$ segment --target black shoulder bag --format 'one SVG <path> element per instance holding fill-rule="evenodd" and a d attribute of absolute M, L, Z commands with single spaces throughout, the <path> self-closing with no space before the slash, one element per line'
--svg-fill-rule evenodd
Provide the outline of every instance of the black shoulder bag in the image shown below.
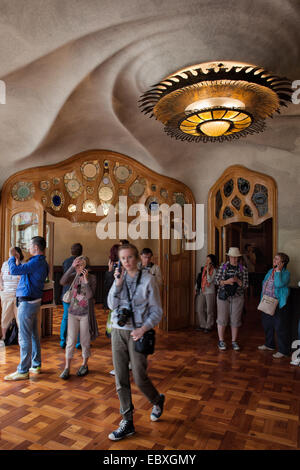
<path fill-rule="evenodd" d="M 234 296 L 237 290 L 239 284 L 235 283 L 231 285 L 225 285 L 221 287 L 220 286 L 218 297 L 221 300 L 225 300 L 229 297 Z M 228 275 L 226 271 L 226 266 L 225 268 L 223 264 L 222 270 L 223 269 L 222 277 L 221 280 L 226 280 L 232 277 L 232 275 Z M 238 270 L 237 268 L 235 275 L 237 275 Z"/>
<path fill-rule="evenodd" d="M 145 355 L 153 354 L 154 353 L 155 345 L 155 330 L 153 329 L 149 329 L 151 330 L 146 331 L 142 337 L 139 340 L 135 341 L 135 351 Z M 136 288 L 132 298 L 130 298 L 130 294 L 128 286 L 126 280 L 125 281 L 126 286 L 130 305 L 130 308 L 132 312 L 132 322 L 135 329 L 136 329 L 136 325 L 134 317 L 134 311 L 132 305 L 132 300 L 133 298 L 141 278 L 142 272 L 141 270 L 140 272 L 137 281 Z"/>

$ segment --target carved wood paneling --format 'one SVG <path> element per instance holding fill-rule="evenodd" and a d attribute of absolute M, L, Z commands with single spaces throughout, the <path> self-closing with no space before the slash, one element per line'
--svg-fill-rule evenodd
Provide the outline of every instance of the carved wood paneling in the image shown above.
<path fill-rule="evenodd" d="M 219 260 L 222 261 L 225 252 L 226 242 L 226 233 L 221 229 L 229 224 L 236 222 L 245 222 L 252 225 L 258 225 L 262 223 L 266 220 L 272 218 L 273 222 L 273 254 L 275 254 L 277 247 L 277 186 L 275 180 L 269 176 L 249 169 L 240 165 L 235 165 L 227 168 L 209 191 L 208 200 L 208 251 L 214 253 L 216 245 L 219 246 Z M 249 187 L 244 189 L 244 194 L 239 185 L 243 179 Z M 219 239 L 218 243 L 216 243 L 216 228 L 218 231 Z M 258 202 L 255 201 L 256 197 Z"/>

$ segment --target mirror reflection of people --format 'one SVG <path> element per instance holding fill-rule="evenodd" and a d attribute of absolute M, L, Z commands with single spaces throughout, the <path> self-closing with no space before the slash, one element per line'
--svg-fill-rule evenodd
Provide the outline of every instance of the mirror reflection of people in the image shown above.
<path fill-rule="evenodd" d="M 196 284 L 196 312 L 197 312 L 200 330 L 202 330 L 207 333 L 212 331 L 214 323 L 215 309 L 216 304 L 215 293 L 215 286 L 214 281 L 217 270 L 217 263 L 216 258 L 214 254 L 207 255 L 205 266 L 202 267 L 200 272 L 197 277 Z"/>
<path fill-rule="evenodd" d="M 128 365 L 131 361 L 133 378 L 136 384 L 153 406 L 150 418 L 154 422 L 162 416 L 165 396 L 157 391 L 147 374 L 147 355 L 135 351 L 134 343 L 143 336 L 146 331 L 154 327 L 160 322 L 162 315 L 162 310 L 159 289 L 154 277 L 146 271 L 138 269 L 139 256 L 137 248 L 133 245 L 119 246 L 119 258 L 122 264 L 121 274 L 118 267 L 115 271 L 115 279 L 108 296 L 108 305 L 113 310 L 112 315 L 113 326 L 111 335 L 113 359 L 115 374 L 116 387 L 120 402 L 120 409 L 122 416 L 119 428 L 108 435 L 109 439 L 116 441 L 136 433 L 133 423 L 133 407 Z M 135 328 L 133 325 L 130 302 L 131 301 L 135 322 Z"/>
<path fill-rule="evenodd" d="M 96 290 L 96 277 L 89 272 L 89 268 L 87 264 L 88 260 L 85 256 L 78 256 L 73 262 L 71 266 L 62 277 L 60 281 L 61 285 L 70 285 L 73 281 L 72 288 L 72 293 L 71 300 L 68 311 L 68 321 L 67 340 L 65 358 L 65 367 L 60 377 L 66 381 L 70 375 L 70 368 L 78 335 L 80 332 L 80 337 L 82 353 L 82 364 L 79 368 L 76 375 L 82 377 L 88 373 L 88 360 L 90 356 L 90 341 L 98 336 L 98 330 L 94 310 L 94 298 Z"/>
<path fill-rule="evenodd" d="M 1 308 L 2 312 L 1 317 L 1 322 L 2 338 L 0 341 L 0 347 L 5 347 L 5 339 L 7 330 L 11 322 L 15 318 L 18 325 L 17 311 L 16 298 L 16 290 L 21 276 L 11 275 L 9 269 L 8 260 L 2 264 L 0 275 L 0 288 Z M 22 251 L 19 247 L 14 247 L 15 251 L 20 255 L 16 260 L 16 265 L 21 264 L 24 258 Z"/>
<path fill-rule="evenodd" d="M 287 265 L 289 261 L 289 257 L 284 253 L 277 253 L 273 260 L 273 268 L 270 269 L 263 280 L 261 299 L 264 294 L 270 297 L 278 299 L 278 303 L 274 316 L 261 312 L 262 323 L 265 334 L 265 343 L 257 348 L 260 350 L 265 350 L 274 351 L 276 347 L 275 338 L 275 334 L 276 332 L 278 351 L 272 355 L 275 358 L 281 358 L 290 355 L 290 346 L 288 342 L 288 316 L 287 301 L 289 294 L 289 290 L 288 286 L 290 279 L 290 273 L 287 269 Z"/>
<path fill-rule="evenodd" d="M 70 304 L 65 302 L 62 299 L 63 309 L 63 315 L 61 323 L 60 332 L 60 347 L 64 349 L 66 346 L 67 331 L 68 321 L 68 310 Z M 80 243 L 74 243 L 71 247 L 71 256 L 64 260 L 63 265 L 63 274 L 71 267 L 73 262 L 75 258 L 82 255 L 83 248 Z M 67 292 L 71 285 L 64 285 L 62 289 L 62 294 L 61 298 L 63 299 L 64 294 Z M 80 336 L 78 335 L 77 343 L 76 345 L 77 349 L 80 349 Z"/>
<path fill-rule="evenodd" d="M 163 282 L 162 280 L 162 276 L 161 271 L 159 265 L 155 264 L 152 260 L 153 256 L 153 251 L 149 248 L 143 248 L 140 254 L 141 262 L 139 263 L 139 267 L 146 270 L 152 275 L 154 276 L 157 282 L 159 287 L 161 287 Z"/>
<path fill-rule="evenodd" d="M 255 250 L 253 245 L 251 244 L 246 244 L 244 248 L 245 250 L 245 252 L 243 256 L 243 259 L 248 269 L 248 273 L 252 273 L 255 272 L 256 258 Z"/>
<path fill-rule="evenodd" d="M 247 267 L 243 266 L 240 261 L 242 255 L 237 247 L 231 247 L 228 252 L 229 261 L 228 261 L 220 266 L 215 278 L 215 283 L 218 287 L 217 298 L 217 323 L 219 340 L 218 347 L 222 352 L 228 348 L 224 340 L 226 327 L 230 320 L 232 340 L 232 348 L 237 351 L 240 349 L 237 339 L 239 328 L 242 324 L 241 320 L 244 303 L 244 292 L 248 285 L 248 272 Z"/>
<path fill-rule="evenodd" d="M 46 241 L 43 237 L 35 236 L 30 241 L 29 251 L 32 256 L 27 263 L 21 264 L 16 264 L 20 258 L 20 254 L 13 248 L 10 249 L 10 257 L 8 261 L 10 273 L 13 275 L 20 275 L 21 277 L 16 292 L 18 308 L 19 335 L 20 357 L 20 362 L 17 368 L 17 371 L 6 376 L 3 380 L 21 380 L 29 378 L 29 373 L 38 374 L 41 372 L 41 351 L 38 321 L 38 315 L 40 308 L 44 285 L 46 279 L 48 275 L 49 269 L 45 255 Z"/>

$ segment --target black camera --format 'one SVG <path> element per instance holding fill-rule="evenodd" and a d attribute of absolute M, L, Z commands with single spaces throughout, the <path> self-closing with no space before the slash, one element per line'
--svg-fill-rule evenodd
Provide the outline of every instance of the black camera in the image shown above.
<path fill-rule="evenodd" d="M 120 308 L 118 311 L 118 319 L 117 324 L 121 327 L 123 327 L 128 321 L 132 316 L 132 311 L 128 309 L 124 308 Z"/>

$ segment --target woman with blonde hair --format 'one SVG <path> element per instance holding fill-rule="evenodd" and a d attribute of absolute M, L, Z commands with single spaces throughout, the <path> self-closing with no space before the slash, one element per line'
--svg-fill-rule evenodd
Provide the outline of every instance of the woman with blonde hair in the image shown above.
<path fill-rule="evenodd" d="M 115 374 L 116 387 L 120 402 L 120 411 L 123 418 L 120 423 L 119 428 L 109 434 L 109 439 L 116 441 L 136 433 L 133 423 L 133 408 L 130 382 L 129 361 L 131 362 L 133 376 L 135 383 L 153 406 L 150 419 L 155 422 L 162 416 L 165 397 L 157 391 L 147 374 L 147 355 L 135 350 L 135 343 L 149 330 L 153 328 L 160 322 L 162 315 L 162 309 L 158 284 L 153 276 L 146 271 L 138 268 L 139 256 L 138 249 L 133 245 L 129 244 L 118 247 L 119 258 L 122 264 L 121 273 L 117 267 L 114 275 L 115 279 L 108 296 L 108 304 L 112 311 L 112 330 L 111 335 L 113 359 Z"/>
<path fill-rule="evenodd" d="M 61 285 L 70 284 L 70 304 L 68 312 L 68 323 L 65 365 L 65 369 L 59 377 L 66 380 L 70 377 L 70 367 L 79 331 L 82 350 L 83 363 L 77 372 L 77 376 L 85 376 L 88 372 L 88 360 L 90 356 L 90 341 L 98 336 L 98 329 L 94 311 L 94 299 L 96 288 L 96 277 L 89 273 L 89 269 L 87 265 L 88 259 L 83 256 L 78 256 L 73 262 L 70 268 L 65 272 L 60 281 Z"/>

